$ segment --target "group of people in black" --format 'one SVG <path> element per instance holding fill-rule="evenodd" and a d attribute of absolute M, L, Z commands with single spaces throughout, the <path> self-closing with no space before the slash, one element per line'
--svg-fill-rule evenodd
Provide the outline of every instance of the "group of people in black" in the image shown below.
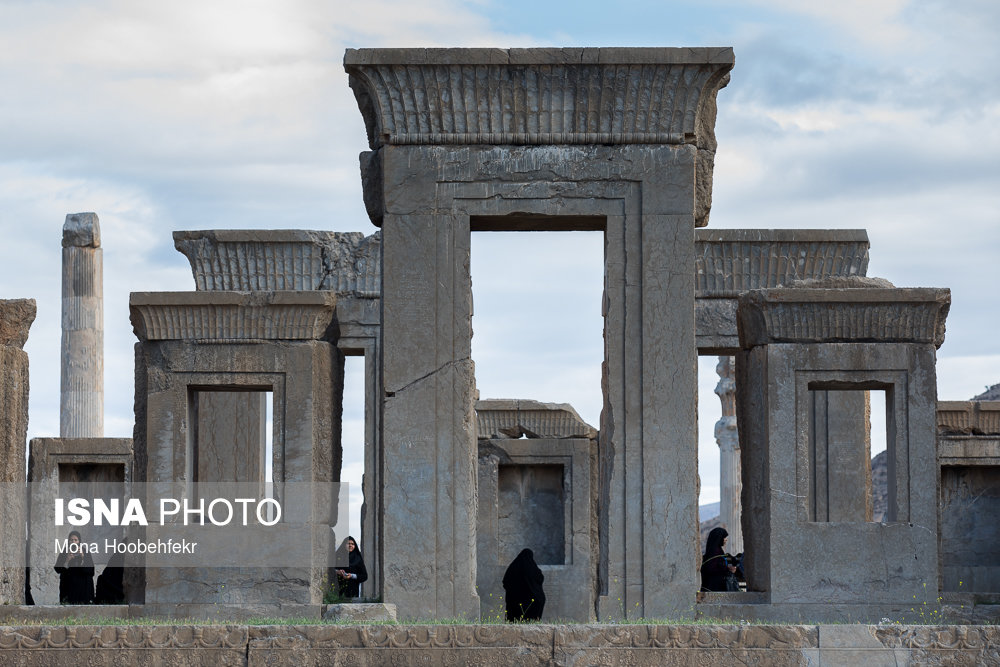
<path fill-rule="evenodd" d="M 61 604 L 120 604 L 125 602 L 123 557 L 119 554 L 113 554 L 94 586 L 95 566 L 91 555 L 82 542 L 81 534 L 74 530 L 68 536 L 68 549 L 58 555 L 54 569 L 59 575 L 59 599 Z M 360 597 L 360 585 L 369 578 L 363 558 L 354 538 L 349 536 L 345 542 L 349 566 L 336 570 L 338 591 L 342 598 L 352 599 Z M 26 597 L 31 605 L 30 584 L 26 583 Z"/>
<path fill-rule="evenodd" d="M 117 553 L 113 555 L 97 580 L 96 589 L 94 583 L 95 566 L 91 555 L 82 543 L 81 533 L 74 530 L 68 536 L 69 549 L 59 554 L 54 569 L 59 575 L 59 599 L 61 604 L 120 604 L 125 602 L 123 556 Z M 30 587 L 26 593 L 26 601 L 30 604 Z"/>
<path fill-rule="evenodd" d="M 503 578 L 503 586 L 505 591 L 506 617 L 508 622 L 521 622 L 541 619 L 545 603 L 545 595 L 543 589 L 544 576 L 534 560 L 531 549 L 523 549 L 508 567 Z M 718 527 L 709 532 L 701 567 L 702 591 L 738 591 L 741 577 L 742 554 L 736 557 L 731 556 L 724 551 L 728 533 L 723 527 Z"/>
<path fill-rule="evenodd" d="M 114 604 L 124 602 L 123 575 L 124 570 L 118 556 L 113 556 L 98 579 L 96 590 L 93 581 L 95 568 L 92 558 L 81 543 L 82 539 L 78 530 L 69 534 L 70 549 L 59 554 L 54 570 L 60 575 L 59 596 L 61 604 Z M 508 622 L 536 621 L 541 619 L 546 599 L 543 588 L 544 576 L 534 559 L 532 549 L 522 550 L 506 569 L 502 582 L 505 592 L 506 618 Z M 723 527 L 716 527 L 709 534 L 701 567 L 702 591 L 738 591 L 738 563 L 732 563 L 724 548 L 729 533 Z M 348 567 L 336 569 L 338 592 L 343 599 L 359 598 L 361 585 L 368 577 L 363 557 L 354 538 L 349 535 L 345 543 L 347 551 Z"/>

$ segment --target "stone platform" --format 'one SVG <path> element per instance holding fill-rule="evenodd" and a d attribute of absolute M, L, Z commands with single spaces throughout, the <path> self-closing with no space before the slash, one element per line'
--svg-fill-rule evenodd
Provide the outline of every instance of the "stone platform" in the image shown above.
<path fill-rule="evenodd" d="M 211 664 L 218 667 L 233 665 L 473 665 L 635 665 L 908 665 L 931 664 L 966 665 L 1000 664 L 1000 626 L 804 625 L 257 625 L 228 624 L 224 625 L 119 625 L 97 626 L 28 625 L 0 626 L 0 665 L 182 665 Z"/>

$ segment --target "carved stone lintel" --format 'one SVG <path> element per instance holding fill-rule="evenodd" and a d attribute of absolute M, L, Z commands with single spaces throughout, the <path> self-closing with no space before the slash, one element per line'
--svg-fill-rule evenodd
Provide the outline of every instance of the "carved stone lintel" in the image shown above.
<path fill-rule="evenodd" d="M 738 315 L 740 344 L 745 349 L 772 343 L 866 342 L 893 342 L 933 344 L 938 348 L 944 342 L 945 322 L 950 304 L 950 290 L 926 288 L 886 289 L 871 288 L 844 289 L 778 288 L 762 290 L 752 290 L 739 297 Z"/>
<path fill-rule="evenodd" d="M 331 335 L 330 328 L 334 318 L 336 295 L 332 292 L 275 291 L 271 292 L 188 292 L 132 293 L 130 297 L 130 317 L 135 334 L 141 341 L 164 340 L 325 340 Z"/>

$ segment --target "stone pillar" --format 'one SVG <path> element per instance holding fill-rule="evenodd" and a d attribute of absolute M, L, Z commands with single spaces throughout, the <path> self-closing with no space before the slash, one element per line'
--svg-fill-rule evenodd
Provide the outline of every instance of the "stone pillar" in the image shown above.
<path fill-rule="evenodd" d="M 62 314 L 60 436 L 64 438 L 103 437 L 103 266 L 98 215 L 94 213 L 67 214 L 63 230 L 62 279 Z"/>
<path fill-rule="evenodd" d="M 28 418 L 29 378 L 29 359 L 23 348 L 28 336 L 28 330 L 36 315 L 36 305 L 33 299 L 0 300 L 0 509 L 0 605 L 18 605 L 24 602 L 24 565 L 26 534 L 25 530 L 26 510 L 23 486 L 26 478 L 25 454 Z"/>
<path fill-rule="evenodd" d="M 736 414 L 735 358 L 728 356 L 720 356 L 716 369 L 720 379 L 715 391 L 721 400 L 722 415 L 715 427 L 715 437 L 720 449 L 720 520 L 727 529 L 729 535 L 727 549 L 729 553 L 737 554 L 743 551 L 743 541 L 741 523 L 740 498 L 742 486 L 739 439 Z"/>

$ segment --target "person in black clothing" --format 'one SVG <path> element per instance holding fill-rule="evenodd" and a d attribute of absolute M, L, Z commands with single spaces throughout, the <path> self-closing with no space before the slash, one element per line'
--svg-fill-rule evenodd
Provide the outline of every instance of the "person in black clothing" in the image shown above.
<path fill-rule="evenodd" d="M 338 577 L 338 589 L 341 596 L 347 598 L 360 598 L 360 584 L 367 580 L 368 576 L 362 555 L 353 537 L 348 536 L 346 543 L 348 554 L 348 568 L 336 570 Z"/>
<path fill-rule="evenodd" d="M 123 583 L 124 569 L 124 556 L 120 553 L 115 553 L 110 558 L 101 575 L 98 576 L 95 591 L 95 604 L 124 604 L 125 596 Z"/>
<path fill-rule="evenodd" d="M 523 549 L 508 567 L 502 581 L 505 590 L 506 606 L 506 616 L 508 622 L 520 622 L 528 620 L 540 620 L 542 615 L 545 602 L 545 595 L 543 589 L 544 575 L 533 559 L 533 552 L 529 549 Z"/>
<path fill-rule="evenodd" d="M 87 551 L 79 532 L 74 530 L 68 536 L 68 549 L 59 554 L 54 569 L 60 575 L 59 596 L 61 604 L 91 604 L 94 597 L 94 564 L 91 556 Z"/>
<path fill-rule="evenodd" d="M 728 564 L 725 554 L 724 547 L 728 533 L 723 527 L 716 527 L 709 532 L 701 569 L 702 591 L 727 591 L 726 579 L 729 574 L 736 572 L 736 567 Z"/>

